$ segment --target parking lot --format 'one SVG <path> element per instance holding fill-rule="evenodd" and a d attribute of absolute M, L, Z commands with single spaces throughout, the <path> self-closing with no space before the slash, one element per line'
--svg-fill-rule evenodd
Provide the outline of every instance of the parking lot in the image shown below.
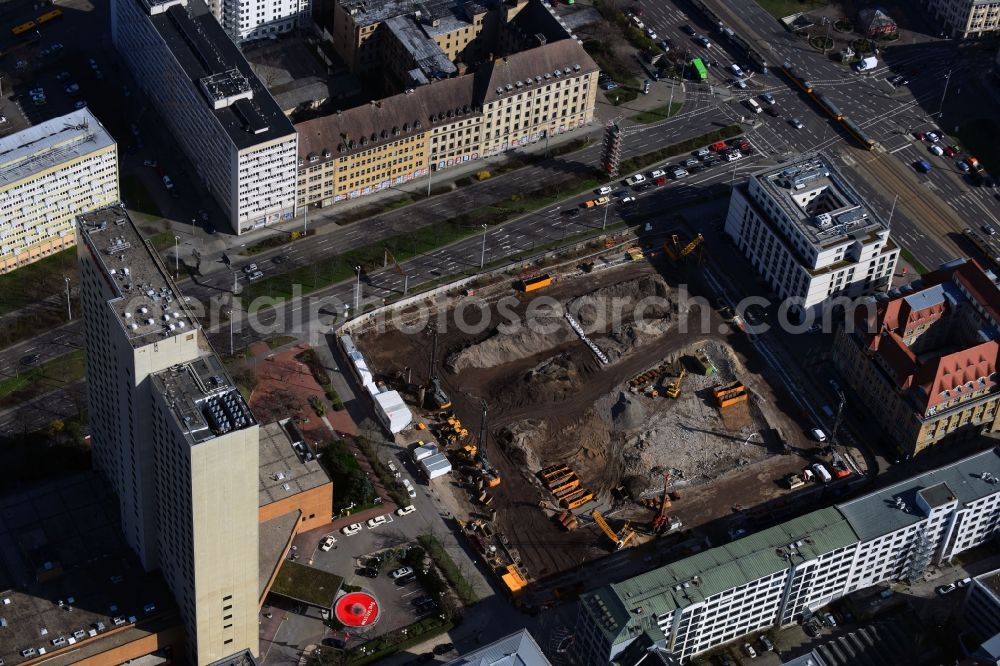
<path fill-rule="evenodd" d="M 268 627 L 274 638 L 265 641 L 269 646 L 266 661 L 275 662 L 294 657 L 308 644 L 319 644 L 325 639 L 346 639 L 347 648 L 354 647 L 372 638 L 411 624 L 419 619 L 440 611 L 439 606 L 426 604 L 419 608 L 415 604 L 428 594 L 413 575 L 396 580 L 390 574 L 403 565 L 400 561 L 407 547 L 414 544 L 415 536 L 427 530 L 427 524 L 416 511 L 408 515 L 398 516 L 393 513 L 385 515 L 386 523 L 373 528 L 364 522 L 360 531 L 350 535 L 324 528 L 298 535 L 294 541 L 296 559 L 300 562 L 343 577 L 345 589 L 359 588 L 374 595 L 378 601 L 380 610 L 378 621 L 366 630 L 335 631 L 326 628 L 318 609 L 297 608 L 275 599 L 268 600 L 276 607 L 281 608 L 280 627 Z M 332 536 L 337 540 L 326 552 L 319 547 L 326 536 Z M 262 637 L 267 639 L 265 626 L 273 617 L 262 620 Z M 365 569 L 375 567 L 379 570 L 365 575 Z"/>

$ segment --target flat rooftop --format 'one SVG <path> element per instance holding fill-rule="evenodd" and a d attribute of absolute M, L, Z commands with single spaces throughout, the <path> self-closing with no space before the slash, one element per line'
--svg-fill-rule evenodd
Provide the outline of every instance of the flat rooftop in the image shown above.
<path fill-rule="evenodd" d="M 196 445 L 228 433 L 245 429 L 255 425 L 256 421 L 245 400 L 229 376 L 218 357 L 213 353 L 208 353 L 193 361 L 177 365 L 152 375 L 153 386 L 164 398 L 171 410 L 180 429 L 186 436 L 191 445 Z"/>
<path fill-rule="evenodd" d="M 0 190 L 71 160 L 77 159 L 116 144 L 114 140 L 92 113 L 86 107 L 41 123 L 0 139 Z"/>
<path fill-rule="evenodd" d="M 1000 449 L 994 448 L 943 467 L 927 472 L 845 503 L 837 507 L 852 526 L 862 541 L 868 541 L 920 521 L 927 517 L 916 503 L 917 493 L 923 493 L 925 500 L 931 498 L 930 506 L 937 506 L 932 502 L 945 501 L 947 491 L 960 503 L 969 503 L 990 495 L 1000 492 Z"/>
<path fill-rule="evenodd" d="M 198 322 L 188 311 L 180 294 L 153 248 L 146 243 L 123 207 L 118 205 L 78 215 L 79 237 L 90 249 L 104 273 L 119 293 L 108 302 L 127 337 L 136 348 L 149 344 L 160 338 L 194 331 Z"/>
<path fill-rule="evenodd" d="M 438 19 L 442 20 L 464 15 L 465 0 L 340 0 L 339 3 L 347 14 L 351 15 L 356 25 L 369 25 L 373 23 L 381 22 L 393 17 L 409 14 L 420 11 L 422 20 Z"/>
<path fill-rule="evenodd" d="M 259 431 L 260 462 L 259 489 L 259 506 L 264 506 L 312 489 L 330 482 L 330 479 L 290 421 L 270 423 L 261 427 Z"/>
<path fill-rule="evenodd" d="M 0 615 L 7 623 L 0 640 L 0 657 L 9 666 L 37 658 L 21 656 L 21 650 L 45 648 L 47 663 L 68 664 L 80 661 L 83 657 L 138 638 L 159 627 L 180 624 L 172 598 L 159 574 L 146 574 L 121 535 L 118 503 L 105 480 L 96 472 L 88 471 L 31 487 L 25 491 L 0 496 Z"/>
<path fill-rule="evenodd" d="M 159 8 L 150 17 L 152 24 L 196 89 L 200 91 L 209 112 L 224 129 L 237 149 L 243 149 L 295 133 L 293 127 L 259 79 L 236 45 L 213 16 L 203 0 L 176 0 L 172 2 L 160 2 L 156 0 L 122 0 L 140 3 L 143 12 L 151 14 L 150 6 Z"/>
<path fill-rule="evenodd" d="M 803 237 L 813 245 L 821 249 L 855 239 L 863 240 L 873 233 L 887 229 L 887 225 L 866 203 L 832 162 L 822 153 L 799 158 L 795 161 L 761 171 L 751 176 L 762 191 L 786 213 Z"/>
<path fill-rule="evenodd" d="M 244 650 L 235 654 L 211 663 L 209 666 L 257 666 L 258 663 L 250 650 Z"/>

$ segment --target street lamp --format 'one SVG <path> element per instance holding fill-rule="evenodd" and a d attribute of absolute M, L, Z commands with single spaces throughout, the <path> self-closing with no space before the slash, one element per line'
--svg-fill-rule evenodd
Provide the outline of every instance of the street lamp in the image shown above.
<path fill-rule="evenodd" d="M 483 232 L 483 236 L 480 267 L 482 271 L 484 267 L 485 253 L 487 234 L 487 224 L 482 224 Z"/>
<path fill-rule="evenodd" d="M 359 310 L 360 305 L 361 289 L 361 284 L 360 280 L 362 267 L 356 264 L 355 269 L 357 272 L 357 280 L 355 294 L 355 315 L 357 315 Z"/>
<path fill-rule="evenodd" d="M 179 236 L 175 235 L 175 279 L 179 279 Z"/>
<path fill-rule="evenodd" d="M 605 209 L 602 227 L 603 232 L 606 228 L 608 213 L 608 211 L 610 207 L 610 202 L 604 204 Z"/>
<path fill-rule="evenodd" d="M 64 276 L 65 284 L 66 288 L 67 308 L 68 320 L 72 321 L 71 301 L 70 292 L 70 278 Z"/>

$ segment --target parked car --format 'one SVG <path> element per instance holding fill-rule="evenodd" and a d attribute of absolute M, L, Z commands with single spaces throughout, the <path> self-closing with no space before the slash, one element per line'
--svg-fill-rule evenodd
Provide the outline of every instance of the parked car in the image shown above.
<path fill-rule="evenodd" d="M 759 643 L 761 647 L 765 651 L 774 651 L 774 645 L 772 641 L 766 636 L 763 635 L 759 637 Z"/>
<path fill-rule="evenodd" d="M 689 25 L 686 24 L 679 27 L 685 33 L 690 36 L 694 36 L 698 33 Z"/>
<path fill-rule="evenodd" d="M 411 505 L 406 506 L 397 509 L 396 514 L 399 516 L 405 516 L 416 511 L 415 506 Z"/>
<path fill-rule="evenodd" d="M 363 527 L 361 523 L 355 523 L 345 527 L 340 530 L 344 535 L 349 536 L 356 534 L 362 531 Z"/>
<path fill-rule="evenodd" d="M 619 205 L 624 208 L 629 207 L 637 203 L 637 199 L 631 196 L 627 196 L 619 200 Z"/>
<path fill-rule="evenodd" d="M 956 585 L 952 583 L 942 585 L 935 587 L 935 592 L 939 595 L 944 595 L 948 594 L 952 592 L 956 589 Z"/>
<path fill-rule="evenodd" d="M 695 167 L 700 165 L 700 161 L 694 157 L 690 157 L 684 161 L 684 165 L 689 168 L 691 167 Z"/>
<path fill-rule="evenodd" d="M 405 566 L 395 570 L 390 573 L 390 577 L 394 579 L 399 579 L 410 574 L 414 573 L 413 567 Z"/>
<path fill-rule="evenodd" d="M 830 627 L 837 627 L 837 622 L 835 616 L 831 613 L 828 612 L 823 615 L 823 619 L 826 624 Z"/>
<path fill-rule="evenodd" d="M 327 535 L 320 543 L 320 551 L 327 552 L 331 550 L 336 542 L 336 539 L 331 535 Z"/>
<path fill-rule="evenodd" d="M 254 262 L 243 267 L 244 273 L 249 274 L 253 272 L 258 270 L 258 267 Z"/>
<path fill-rule="evenodd" d="M 656 169 L 649 173 L 649 177 L 654 180 L 658 178 L 662 177 L 667 174 L 664 170 L 660 169 Z"/>
<path fill-rule="evenodd" d="M 706 36 L 699 36 L 695 38 L 696 42 L 705 48 L 711 48 L 711 43 Z"/>
<path fill-rule="evenodd" d="M 372 579 L 377 578 L 378 574 L 377 569 L 370 567 L 360 567 L 356 572 L 358 575 Z"/>
<path fill-rule="evenodd" d="M 821 428 L 817 427 L 813 427 L 810 431 L 811 436 L 818 442 L 825 442 L 827 438 L 825 432 Z"/>
<path fill-rule="evenodd" d="M 988 224 L 984 224 L 981 229 L 988 235 L 992 235 L 996 234 L 996 232 L 995 228 Z"/>
<path fill-rule="evenodd" d="M 436 645 L 433 649 L 434 654 L 441 655 L 446 654 L 454 649 L 454 645 L 449 642 Z"/>
<path fill-rule="evenodd" d="M 417 496 L 416 492 L 409 479 L 403 479 L 402 484 L 407 493 L 410 498 L 414 498 Z"/>
<path fill-rule="evenodd" d="M 626 185 L 632 186 L 644 181 L 645 181 L 645 176 L 642 174 L 635 174 L 625 180 Z"/>
<path fill-rule="evenodd" d="M 769 93 L 765 93 L 760 96 L 763 101 L 770 105 L 774 105 L 776 102 L 775 98 Z"/>
<path fill-rule="evenodd" d="M 595 191 L 595 193 L 601 196 L 606 195 L 610 195 L 612 191 L 613 187 L 605 185 L 607 186 L 602 186 Z"/>
<path fill-rule="evenodd" d="M 399 578 L 395 579 L 396 585 L 401 586 L 408 585 L 416 580 L 416 573 L 410 573 Z"/>
<path fill-rule="evenodd" d="M 967 577 L 956 581 L 956 585 L 961 588 L 966 587 L 972 583 L 972 577 Z"/>
<path fill-rule="evenodd" d="M 803 625 L 803 629 L 807 636 L 811 638 L 816 638 L 819 634 L 819 629 L 813 622 L 808 622 Z"/>
<path fill-rule="evenodd" d="M 757 653 L 755 649 L 748 643 L 744 643 L 742 647 L 743 652 L 751 659 L 756 657 Z"/>
<path fill-rule="evenodd" d="M 377 516 L 367 521 L 367 525 L 369 529 L 373 529 L 385 524 L 388 522 L 387 518 L 384 516 Z"/>
<path fill-rule="evenodd" d="M 158 162 L 155 160 L 144 160 L 143 164 L 147 167 L 154 168 L 158 167 Z"/>
<path fill-rule="evenodd" d="M 929 149 L 931 153 L 937 156 L 944 156 L 944 150 L 940 146 L 936 145 L 930 145 Z"/>
<path fill-rule="evenodd" d="M 933 168 L 931 164 L 926 160 L 920 160 L 915 163 L 915 167 L 919 172 L 924 173 L 930 173 Z"/>
<path fill-rule="evenodd" d="M 937 143 L 941 138 L 941 134 L 936 131 L 930 131 L 925 134 L 925 139 L 933 143 Z"/>

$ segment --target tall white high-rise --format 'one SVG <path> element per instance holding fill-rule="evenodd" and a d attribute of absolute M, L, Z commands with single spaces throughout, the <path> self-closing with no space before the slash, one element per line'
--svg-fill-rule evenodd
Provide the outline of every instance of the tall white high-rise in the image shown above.
<path fill-rule="evenodd" d="M 142 238 L 122 206 L 116 205 L 79 216 L 78 228 L 89 406 L 94 464 L 106 477 L 119 498 L 124 536 L 147 570 L 161 569 L 178 603 L 187 631 L 190 663 L 207 664 L 244 649 L 257 653 L 258 537 L 258 429 L 255 419 L 214 352 L 153 249 Z"/>

